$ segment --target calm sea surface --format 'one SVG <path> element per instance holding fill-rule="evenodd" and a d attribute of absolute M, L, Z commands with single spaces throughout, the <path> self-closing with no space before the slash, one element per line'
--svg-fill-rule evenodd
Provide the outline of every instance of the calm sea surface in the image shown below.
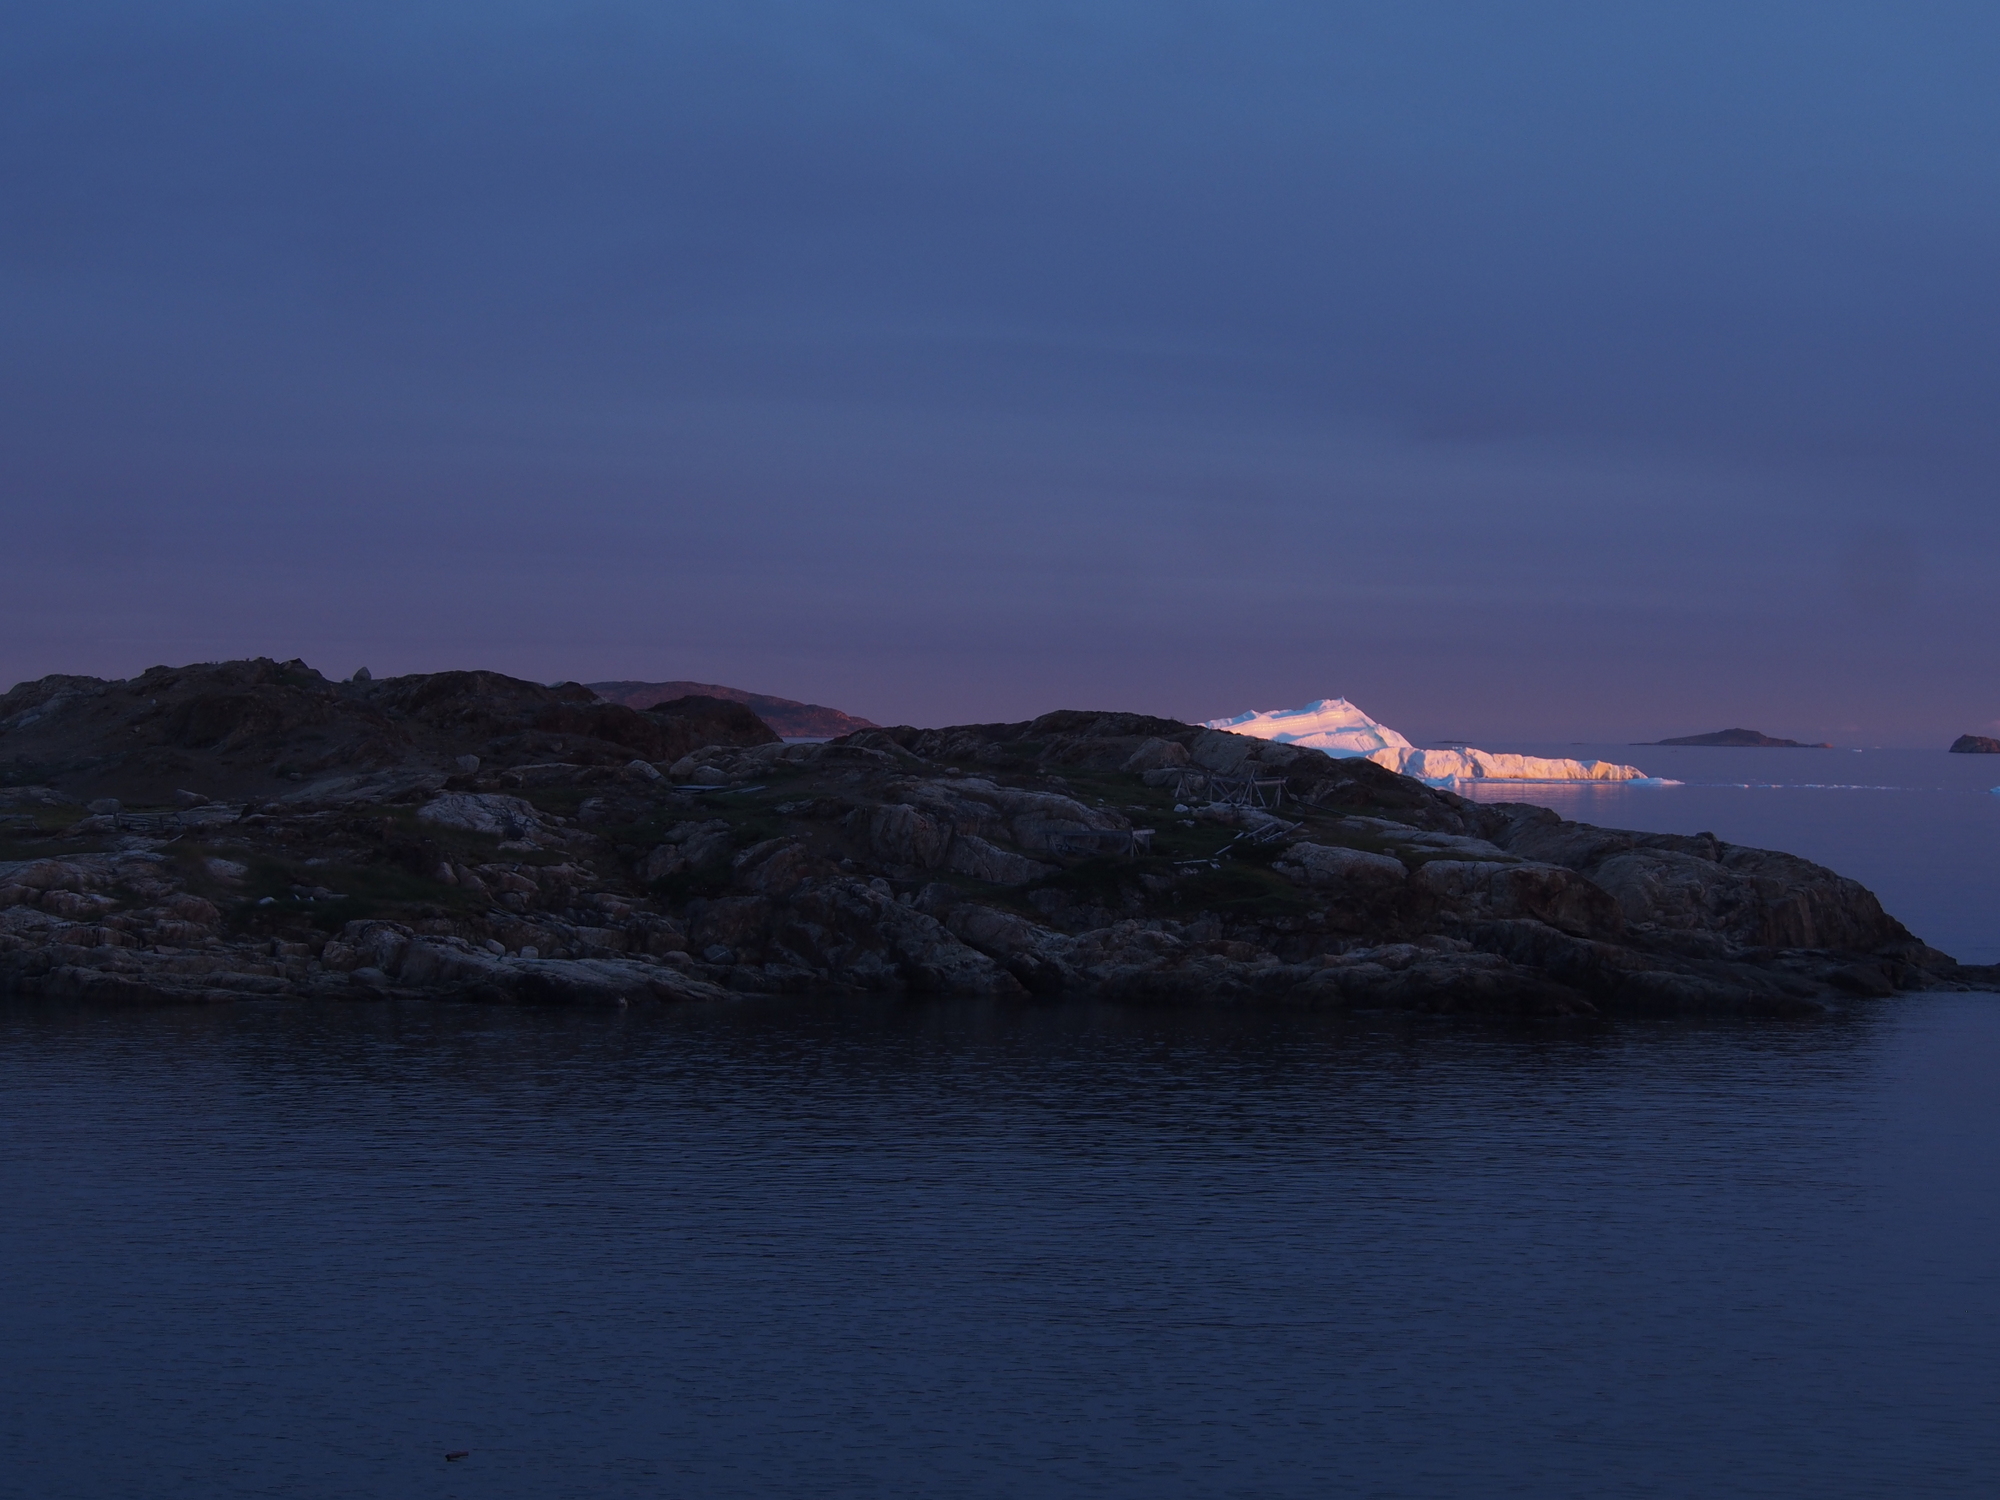
<path fill-rule="evenodd" d="M 0 1005 L 0 1496 L 289 1496 L 1991 1496 L 2000 1467 L 2000 996 L 1907 996 L 1816 1023 L 1658 1022 L 1562 1027 L 1395 1024 L 1379 1018 L 1021 1005 L 801 1001 L 602 1014 L 383 1004 L 92 1012 Z M 1710 786 L 1565 793 L 1564 812 L 1624 825 L 1702 829 L 1824 857 L 1877 886 L 1916 931 L 1969 958 L 1992 905 L 1991 810 L 1961 786 L 1868 793 Z"/>

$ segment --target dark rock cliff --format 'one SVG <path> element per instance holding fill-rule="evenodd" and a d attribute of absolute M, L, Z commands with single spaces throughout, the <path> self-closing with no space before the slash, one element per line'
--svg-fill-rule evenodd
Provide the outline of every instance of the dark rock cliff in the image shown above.
<path fill-rule="evenodd" d="M 826 744 L 785 744 L 737 705 L 689 699 L 649 713 L 482 672 L 331 684 L 296 662 L 159 669 L 127 684 L 48 678 L 0 698 L 0 991 L 49 999 L 200 1000 L 248 994 L 616 1003 L 807 991 L 1099 996 L 1134 1003 L 1272 1004 L 1577 1017 L 1682 1010 L 1796 1015 L 1902 988 L 1992 984 L 1913 938 L 1858 884 L 1804 860 L 1718 841 L 1591 828 L 1530 805 L 1479 805 L 1358 761 L 1129 713 L 1057 712 L 1023 724 L 863 730 Z"/>

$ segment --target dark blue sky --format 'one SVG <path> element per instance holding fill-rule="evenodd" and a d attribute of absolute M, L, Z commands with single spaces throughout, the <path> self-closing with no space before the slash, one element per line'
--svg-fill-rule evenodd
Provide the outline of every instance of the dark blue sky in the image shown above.
<path fill-rule="evenodd" d="M 2000 722 L 2000 9 L 1968 4 L 920 4 L 98 4 L 9 7 L 0 52 L 0 530 L 7 554 L 0 680 L 248 654 L 301 655 L 332 675 L 484 665 L 539 678 L 694 677 L 827 702 L 880 719 L 934 723 L 1100 705 L 1200 717 L 1344 694 L 1415 736 L 1640 738 L 1737 724 L 1858 743 L 1929 743 Z"/>

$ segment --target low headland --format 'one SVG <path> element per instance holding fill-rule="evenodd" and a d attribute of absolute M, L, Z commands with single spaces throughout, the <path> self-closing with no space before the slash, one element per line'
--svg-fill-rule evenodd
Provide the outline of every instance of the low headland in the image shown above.
<path fill-rule="evenodd" d="M 51 676 L 0 697 L 0 995 L 51 1002 L 189 1002 L 261 997 L 627 1004 L 809 993 L 901 993 L 1571 1017 L 1677 1012 L 1801 1015 L 1906 989 L 1989 989 L 2000 976 L 1927 948 L 1856 882 L 1802 859 L 1716 840 L 1598 829 L 1523 803 L 1478 804 L 1362 758 L 1133 713 L 1064 711 L 1021 723 L 861 730 L 819 743 L 786 743 L 743 704 L 695 694 L 641 712 L 574 684 L 552 687 L 471 671 L 335 683 L 298 661 L 253 660 L 154 670 L 127 681 Z"/>

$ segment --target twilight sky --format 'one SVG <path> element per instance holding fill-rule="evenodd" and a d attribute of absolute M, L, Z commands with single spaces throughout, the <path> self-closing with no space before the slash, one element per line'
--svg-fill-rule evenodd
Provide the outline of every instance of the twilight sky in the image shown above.
<path fill-rule="evenodd" d="M 1343 694 L 1416 738 L 1637 739 L 1737 725 L 1849 743 L 1935 744 L 2000 722 L 2000 7 L 1969 3 L 1181 3 L 705 0 L 72 4 L 11 7 L 0 66 L 0 680 L 256 654 L 303 657 L 332 676 L 481 665 L 541 679 L 698 678 L 828 703 L 887 722 L 947 723 L 1090 705 L 1204 717 Z"/>

